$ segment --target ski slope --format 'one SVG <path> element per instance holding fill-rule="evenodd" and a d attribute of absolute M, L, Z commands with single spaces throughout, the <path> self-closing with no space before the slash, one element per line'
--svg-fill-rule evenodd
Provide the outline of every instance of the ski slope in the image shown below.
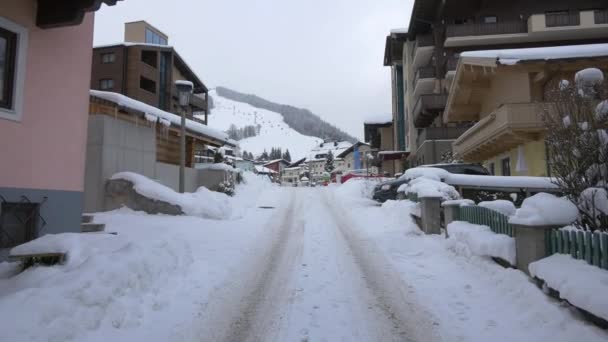
<path fill-rule="evenodd" d="M 244 139 L 239 141 L 241 151 L 246 151 L 251 152 L 256 156 L 260 154 L 265 150 L 269 153 L 272 147 L 280 147 L 284 151 L 288 148 L 293 161 L 305 157 L 312 149 L 323 141 L 321 138 L 303 135 L 294 130 L 284 122 L 282 115 L 278 113 L 254 107 L 248 104 L 227 99 L 218 95 L 214 90 L 209 93 L 213 98 L 214 106 L 209 117 L 209 126 L 222 131 L 226 131 L 233 123 L 238 129 L 248 125 L 261 125 L 261 130 L 259 135 L 254 137 Z"/>

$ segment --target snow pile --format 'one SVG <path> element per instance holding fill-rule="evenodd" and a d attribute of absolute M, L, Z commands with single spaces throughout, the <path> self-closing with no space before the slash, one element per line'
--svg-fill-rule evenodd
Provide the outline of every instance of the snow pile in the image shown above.
<path fill-rule="evenodd" d="M 369 115 L 364 121 L 365 124 L 383 124 L 392 122 L 392 114 L 390 113 L 381 113 L 373 115 Z"/>
<path fill-rule="evenodd" d="M 175 114 L 163 111 L 158 108 L 130 98 L 118 93 L 94 90 L 90 90 L 90 95 L 99 98 L 115 103 L 120 106 L 126 107 L 146 114 L 151 119 L 153 115 L 157 117 L 161 120 L 166 120 L 178 126 L 181 126 L 181 117 Z M 197 122 L 187 119 L 186 120 L 186 128 L 203 135 L 231 145 L 237 145 L 238 143 L 230 139 L 227 134 Z"/>
<path fill-rule="evenodd" d="M 608 56 L 608 44 L 589 44 L 585 45 L 560 46 L 550 47 L 527 48 L 513 49 L 492 50 L 472 51 L 462 52 L 460 57 L 489 58 L 496 58 L 502 64 L 510 65 L 515 64 L 523 60 L 540 60 L 563 59 L 571 58 L 594 57 Z"/>
<path fill-rule="evenodd" d="M 234 168 L 233 166 L 223 163 L 207 163 L 209 164 L 204 164 L 197 166 L 198 169 L 219 170 L 221 170 L 229 172 L 237 172 L 241 171 L 237 168 Z"/>
<path fill-rule="evenodd" d="M 440 181 L 423 177 L 413 179 L 409 182 L 400 186 L 397 192 L 414 193 L 420 198 L 425 197 L 440 197 L 443 201 L 460 199 L 460 195 L 455 188 Z"/>
<path fill-rule="evenodd" d="M 411 168 L 405 171 L 405 173 L 400 177 L 403 179 L 408 179 L 406 180 L 414 179 L 422 177 L 433 180 L 440 181 L 444 179 L 450 175 L 450 173 L 443 169 L 431 167 L 417 167 L 415 168 Z"/>
<path fill-rule="evenodd" d="M 368 179 L 360 178 L 353 178 L 337 187 L 336 192 L 339 196 L 346 198 L 352 199 L 359 198 L 371 199 L 373 195 L 374 188 L 379 182 Z"/>
<path fill-rule="evenodd" d="M 573 259 L 570 255 L 560 254 L 556 254 L 532 263 L 529 266 L 530 274 L 545 281 L 547 286 L 558 291 L 561 298 L 566 300 L 576 306 L 608 321 L 608 296 L 604 295 L 608 292 L 608 271 L 599 268 L 591 265 L 582 260 Z"/>
<path fill-rule="evenodd" d="M 179 206 L 186 215 L 215 219 L 226 219 L 230 217 L 231 211 L 230 197 L 222 193 L 212 191 L 204 187 L 198 188 L 196 192 L 179 194 L 172 189 L 154 181 L 142 175 L 131 172 L 122 172 L 116 174 L 111 177 L 112 180 L 119 179 L 130 181 L 134 186 L 134 190 L 138 193 L 146 197 L 158 200 Z"/>
<path fill-rule="evenodd" d="M 384 218 L 383 222 L 378 224 L 384 224 L 387 226 L 396 227 L 407 235 L 423 235 L 422 231 L 413 223 L 412 218 L 410 214 L 416 211 L 418 206 L 416 204 L 409 201 L 400 201 L 388 200 L 382 204 L 380 210 Z"/>
<path fill-rule="evenodd" d="M 93 234 L 69 233 L 65 233 L 63 234 L 48 234 L 36 239 L 15 247 L 10 250 L 10 255 L 41 254 L 44 253 L 67 253 L 69 250 L 73 252 L 80 249 L 83 239 L 91 239 L 96 242 L 99 238 L 99 235 Z"/>
<path fill-rule="evenodd" d="M 449 234 L 449 238 L 459 242 L 465 244 L 474 255 L 500 258 L 508 262 L 513 266 L 516 262 L 516 254 L 515 239 L 503 234 L 497 234 L 491 231 L 489 227 L 481 225 L 477 225 L 461 221 L 455 221 L 448 225 L 447 230 Z"/>
<path fill-rule="evenodd" d="M 525 199 L 522 204 L 521 208 L 516 211 L 515 215 L 509 219 L 509 223 L 513 224 L 532 225 L 568 225 L 575 221 L 578 217 L 578 208 L 571 202 L 564 198 L 560 198 L 550 194 L 544 193 L 539 193 L 531 197 Z"/>
<path fill-rule="evenodd" d="M 441 205 L 442 207 L 454 205 L 461 206 L 466 206 L 475 205 L 475 203 L 473 200 L 467 199 L 459 199 L 455 200 L 451 200 L 443 201 Z"/>
<path fill-rule="evenodd" d="M 445 178 L 445 182 L 451 185 L 460 186 L 467 186 L 495 188 L 513 188 L 558 190 L 560 188 L 554 183 L 552 178 L 544 177 L 520 176 L 490 176 L 455 174 L 448 174 Z"/>
<path fill-rule="evenodd" d="M 478 206 L 487 208 L 498 212 L 503 214 L 507 216 L 511 216 L 515 214 L 516 210 L 515 206 L 512 202 L 505 200 L 496 200 L 492 201 L 479 202 Z"/>

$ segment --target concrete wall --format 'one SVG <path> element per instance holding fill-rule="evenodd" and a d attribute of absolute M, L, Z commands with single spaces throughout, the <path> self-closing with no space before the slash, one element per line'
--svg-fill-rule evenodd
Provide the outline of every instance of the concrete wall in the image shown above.
<path fill-rule="evenodd" d="M 119 172 L 129 171 L 143 175 L 177 191 L 179 190 L 179 165 L 156 162 L 156 130 L 146 122 L 142 122 L 138 125 L 129 122 L 104 115 L 89 115 L 89 135 L 87 145 L 86 179 L 84 199 L 84 211 L 91 212 L 107 210 L 109 206 L 105 203 L 105 184 L 110 177 Z M 186 168 L 185 179 L 185 192 L 193 192 L 202 185 L 216 191 L 217 184 L 228 177 L 225 171 L 201 170 Z"/>

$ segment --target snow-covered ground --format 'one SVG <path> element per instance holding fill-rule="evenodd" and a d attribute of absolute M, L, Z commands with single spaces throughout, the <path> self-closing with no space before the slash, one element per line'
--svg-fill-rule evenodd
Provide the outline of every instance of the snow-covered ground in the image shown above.
<path fill-rule="evenodd" d="M 233 124 L 238 128 L 242 128 L 249 125 L 261 125 L 261 129 L 260 134 L 254 137 L 244 139 L 239 141 L 241 150 L 251 152 L 255 155 L 260 155 L 265 150 L 270 153 L 271 148 L 281 147 L 284 151 L 288 148 L 293 161 L 305 157 L 309 151 L 323 141 L 321 138 L 303 135 L 294 130 L 285 123 L 281 114 L 263 109 L 254 107 L 248 104 L 227 99 L 218 95 L 216 91 L 211 91 L 210 96 L 212 96 L 214 101 L 214 107 L 209 118 L 209 126 L 222 131 L 226 131 Z"/>
<path fill-rule="evenodd" d="M 0 330 L 5 341 L 395 341 L 606 341 L 608 334 L 584 322 L 574 311 L 545 295 L 521 272 L 502 268 L 486 258 L 476 256 L 457 240 L 423 235 L 413 223 L 409 214 L 416 206 L 408 201 L 389 201 L 381 206 L 366 198 L 374 185 L 360 180 L 325 188 L 280 188 L 252 179 L 248 185 L 240 187 L 231 202 L 235 208 L 228 219 L 212 220 L 188 216 L 178 217 L 147 215 L 123 209 L 96 215 L 96 221 L 106 223 L 106 230 L 118 232 L 117 236 L 98 234 L 72 236 L 70 242 L 74 247 L 66 265 L 32 268 L 10 278 L 10 265 L 0 264 Z"/>

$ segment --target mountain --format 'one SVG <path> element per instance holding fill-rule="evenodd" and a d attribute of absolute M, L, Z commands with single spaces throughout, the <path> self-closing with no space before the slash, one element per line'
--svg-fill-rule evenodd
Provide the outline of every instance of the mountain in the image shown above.
<path fill-rule="evenodd" d="M 318 137 L 326 140 L 337 141 L 347 141 L 354 143 L 358 140 L 335 126 L 324 121 L 318 116 L 308 110 L 286 105 L 275 103 L 257 96 L 238 92 L 224 87 L 217 87 L 216 90 L 217 95 L 235 101 L 249 104 L 254 107 L 278 113 L 283 116 L 284 122 L 294 130 L 304 135 Z"/>
<path fill-rule="evenodd" d="M 288 149 L 293 161 L 305 157 L 314 148 L 324 141 L 321 138 L 302 134 L 289 126 L 285 121 L 283 115 L 269 110 L 258 108 L 246 103 L 232 100 L 220 95 L 215 91 L 211 91 L 210 95 L 213 100 L 213 107 L 209 116 L 209 126 L 226 132 L 235 131 L 244 132 L 239 142 L 241 151 L 252 152 L 257 158 L 265 149 L 269 154 L 272 148 L 280 147 L 284 152 Z"/>

